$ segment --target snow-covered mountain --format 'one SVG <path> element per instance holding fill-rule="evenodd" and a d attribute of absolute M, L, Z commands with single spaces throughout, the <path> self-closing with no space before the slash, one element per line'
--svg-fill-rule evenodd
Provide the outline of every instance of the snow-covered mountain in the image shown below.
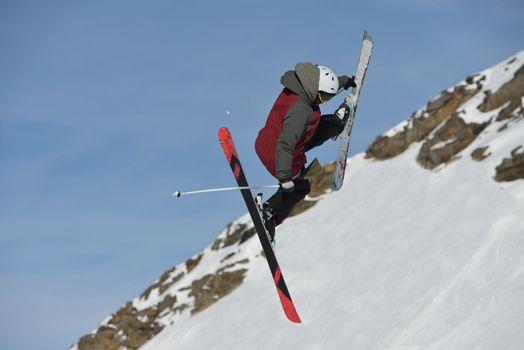
<path fill-rule="evenodd" d="M 378 137 L 366 152 L 350 158 L 344 186 L 340 192 L 328 193 L 331 164 L 315 180 L 312 195 L 277 231 L 278 242 L 277 255 L 295 304 L 304 323 L 296 325 L 288 321 L 282 312 L 260 244 L 247 214 L 235 220 L 199 255 L 167 271 L 141 295 L 107 318 L 96 331 L 83 337 L 71 348 L 80 350 L 115 349 L 166 350 L 171 349 L 392 349 L 399 350 L 434 349 L 524 349 L 524 55 L 523 51 L 497 65 L 467 78 L 439 95 L 405 121 Z"/>

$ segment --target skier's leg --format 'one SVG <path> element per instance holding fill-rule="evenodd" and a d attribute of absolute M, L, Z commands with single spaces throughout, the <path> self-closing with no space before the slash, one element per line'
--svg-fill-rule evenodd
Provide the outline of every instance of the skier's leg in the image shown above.
<path fill-rule="evenodd" d="M 304 150 L 308 151 L 311 149 L 321 145 L 326 141 L 340 134 L 343 130 L 344 126 L 341 120 L 338 116 L 334 115 L 329 115 L 321 117 L 320 121 L 315 133 L 306 145 Z"/>
<path fill-rule="evenodd" d="M 295 190 L 292 192 L 277 191 L 272 197 L 268 199 L 268 203 L 274 211 L 275 215 L 275 226 L 280 224 L 288 217 L 295 205 L 303 199 L 310 191 L 310 185 L 308 180 L 299 179 L 295 181 Z"/>

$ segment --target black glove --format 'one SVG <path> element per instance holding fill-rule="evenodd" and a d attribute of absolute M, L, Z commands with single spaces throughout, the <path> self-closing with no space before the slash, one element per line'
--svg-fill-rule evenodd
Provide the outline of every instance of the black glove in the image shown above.
<path fill-rule="evenodd" d="M 355 77 L 353 76 L 351 77 L 344 75 L 340 77 L 339 78 L 339 86 L 344 89 L 347 90 L 351 87 L 355 88 L 357 86 L 355 82 Z"/>

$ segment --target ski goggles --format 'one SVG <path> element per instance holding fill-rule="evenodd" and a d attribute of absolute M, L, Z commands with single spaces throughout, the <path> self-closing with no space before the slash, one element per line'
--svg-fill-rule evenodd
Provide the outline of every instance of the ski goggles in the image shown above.
<path fill-rule="evenodd" d="M 331 94 L 323 91 L 319 91 L 317 95 L 318 99 L 320 103 L 324 103 L 328 101 L 334 97 L 335 95 L 336 94 Z"/>

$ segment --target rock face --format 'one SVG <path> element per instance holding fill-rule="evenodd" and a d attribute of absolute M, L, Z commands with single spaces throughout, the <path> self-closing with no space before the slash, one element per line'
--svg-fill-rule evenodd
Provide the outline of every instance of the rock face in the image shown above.
<path fill-rule="evenodd" d="M 502 163 L 496 167 L 496 173 L 495 180 L 499 182 L 504 182 L 513 181 L 519 179 L 524 179 L 524 146 L 520 146 L 511 152 L 511 157 L 503 159 Z"/>
<path fill-rule="evenodd" d="M 487 152 L 489 148 L 488 146 L 484 147 L 481 147 L 474 150 L 471 154 L 472 159 L 476 160 L 477 161 L 481 161 L 489 157 L 490 153 L 488 152 Z"/>
<path fill-rule="evenodd" d="M 524 65 L 515 73 L 515 78 L 511 80 L 503 85 L 500 89 L 495 92 L 489 91 L 489 90 L 485 92 L 485 99 L 477 108 L 482 112 L 487 112 L 508 104 L 506 107 L 501 110 L 496 120 L 499 121 L 509 118 L 515 109 L 521 106 L 521 99 L 524 94 Z"/>
<path fill-rule="evenodd" d="M 485 74 L 480 73 L 467 78 L 456 86 L 442 93 L 420 110 L 412 115 L 408 120 L 387 133 L 378 137 L 366 151 L 366 158 L 370 159 L 385 160 L 395 157 L 402 153 L 415 143 L 421 143 L 416 161 L 423 167 L 430 170 L 446 164 L 460 156 L 461 152 L 477 139 L 481 132 L 492 123 L 505 123 L 500 126 L 499 132 L 505 130 L 508 126 L 524 117 L 523 97 L 524 93 L 524 65 L 521 58 L 516 57 L 506 62 L 505 66 L 499 73 L 514 71 L 510 79 L 493 91 L 489 85 L 489 80 Z M 474 114 L 468 104 L 470 100 L 475 104 L 476 114 L 481 115 L 495 113 L 486 120 L 472 121 L 466 115 L 466 108 L 470 114 Z M 472 156 L 476 160 L 481 160 L 488 156 L 478 149 Z"/>
<path fill-rule="evenodd" d="M 211 249 L 216 251 L 236 244 L 241 244 L 249 239 L 256 233 L 255 228 L 247 224 L 240 225 L 235 227 L 233 227 L 231 223 L 227 226 L 227 231 L 225 237 L 221 237 L 217 238 L 213 244 Z"/>
<path fill-rule="evenodd" d="M 117 350 L 123 347 L 130 349 L 137 349 L 147 341 L 160 332 L 162 328 L 154 321 L 160 312 L 172 306 L 176 301 L 176 299 L 166 298 L 162 305 L 139 312 L 132 305 L 130 301 L 111 317 L 109 321 L 103 325 L 93 334 L 87 335 L 81 338 L 78 343 L 78 348 L 88 350 Z"/>
<path fill-rule="evenodd" d="M 209 274 L 197 280 L 193 281 L 189 295 L 195 297 L 195 306 L 191 311 L 191 315 L 197 313 L 205 309 L 229 293 L 241 284 L 248 269 L 241 269 L 229 272 L 225 271 L 222 269 L 213 274 Z M 236 263 L 238 264 L 245 264 L 249 262 L 248 258 L 243 260 Z M 228 268 L 234 265 L 228 265 L 227 268 Z"/>
<path fill-rule="evenodd" d="M 457 154 L 469 145 L 488 124 L 465 123 L 456 113 L 447 119 L 445 123 L 435 131 L 434 135 L 426 140 L 420 150 L 417 160 L 424 168 L 431 169 L 448 162 Z"/>
<path fill-rule="evenodd" d="M 422 141 L 438 126 L 453 115 L 456 111 L 458 107 L 475 95 L 482 87 L 482 83 L 486 78 L 483 76 L 474 76 L 466 79 L 466 85 L 460 85 L 451 91 L 445 91 L 438 97 L 434 100 L 429 102 L 423 109 L 413 115 L 405 125 L 404 129 L 392 136 L 379 136 L 366 152 L 366 157 L 382 160 L 393 158 L 406 150 L 412 143 Z"/>

